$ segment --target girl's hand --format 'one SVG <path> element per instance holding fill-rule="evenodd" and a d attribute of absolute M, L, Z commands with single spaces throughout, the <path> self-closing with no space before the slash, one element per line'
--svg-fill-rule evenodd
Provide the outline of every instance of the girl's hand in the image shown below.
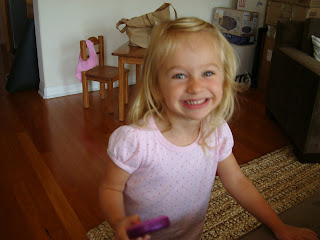
<path fill-rule="evenodd" d="M 131 227 L 140 223 L 141 222 L 140 219 L 139 215 L 136 214 L 125 218 L 122 220 L 118 222 L 114 228 L 115 232 L 115 239 L 118 240 L 129 240 L 129 238 L 127 234 L 127 229 Z M 145 235 L 147 236 L 140 237 L 135 240 L 149 240 L 151 239 L 149 235 Z"/>
<path fill-rule="evenodd" d="M 280 230 L 276 232 L 274 232 L 275 235 L 278 240 L 319 240 L 316 233 L 309 229 L 296 227 L 288 225 L 284 225 L 284 227 Z"/>

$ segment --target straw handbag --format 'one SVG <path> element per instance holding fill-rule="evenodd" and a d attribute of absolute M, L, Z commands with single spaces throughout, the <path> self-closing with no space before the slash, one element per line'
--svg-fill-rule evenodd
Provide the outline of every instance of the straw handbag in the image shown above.
<path fill-rule="evenodd" d="M 142 47 L 143 48 L 147 48 L 149 44 L 151 32 L 154 25 L 159 22 L 170 20 L 170 7 L 171 5 L 175 13 L 175 17 L 177 20 L 177 15 L 176 11 L 173 6 L 169 3 L 165 3 L 153 12 L 129 19 L 123 18 L 116 24 L 117 29 L 122 33 L 126 32 L 128 36 L 129 40 L 129 45 Z M 124 24 L 126 26 L 121 29 L 119 27 Z"/>

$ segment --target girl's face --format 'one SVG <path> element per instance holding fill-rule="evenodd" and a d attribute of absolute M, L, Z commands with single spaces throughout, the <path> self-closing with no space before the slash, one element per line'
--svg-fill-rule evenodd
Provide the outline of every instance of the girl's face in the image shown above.
<path fill-rule="evenodd" d="M 161 94 L 166 105 L 167 109 L 167 113 L 170 120 L 181 119 L 200 120 L 204 118 L 213 110 L 218 106 L 222 99 L 223 91 L 224 71 L 219 48 L 213 44 L 212 34 L 206 32 L 188 33 L 181 37 L 182 42 L 172 55 L 166 58 L 164 62 L 159 69 L 158 76 Z"/>

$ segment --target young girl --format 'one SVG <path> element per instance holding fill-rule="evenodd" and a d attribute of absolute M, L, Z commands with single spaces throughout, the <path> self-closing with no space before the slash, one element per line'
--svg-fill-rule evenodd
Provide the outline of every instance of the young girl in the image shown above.
<path fill-rule="evenodd" d="M 110 159 L 106 167 L 107 172 L 100 188 L 101 204 L 107 221 L 115 231 L 116 239 L 128 240 L 126 229 L 138 223 L 163 215 L 169 216 L 171 226 L 151 235 L 153 239 L 195 240 L 200 238 L 204 223 L 211 190 L 217 171 L 225 188 L 242 206 L 270 228 L 279 240 L 304 239 L 318 239 L 315 233 L 310 230 L 292 227 L 284 224 L 242 172 L 232 152 L 233 142 L 232 134 L 226 122 L 233 114 L 235 93 L 237 89 L 235 78 L 237 63 L 235 53 L 230 45 L 214 26 L 197 18 L 184 18 L 163 23 L 155 27 L 145 59 L 141 83 L 128 115 L 128 125 L 118 128 L 109 139 L 108 152 Z M 145 240 L 151 236 L 144 236 Z"/>

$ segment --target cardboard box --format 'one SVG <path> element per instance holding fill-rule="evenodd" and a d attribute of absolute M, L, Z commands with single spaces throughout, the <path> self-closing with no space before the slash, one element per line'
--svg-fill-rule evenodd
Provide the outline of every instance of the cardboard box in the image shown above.
<path fill-rule="evenodd" d="M 273 26 L 269 26 L 268 24 L 268 30 L 264 41 L 262 57 L 260 64 L 258 76 L 258 89 L 262 91 L 263 92 L 265 92 L 270 75 L 271 66 L 272 56 L 276 41 L 275 42 L 276 32 L 276 28 Z"/>
<path fill-rule="evenodd" d="M 320 7 L 320 0 L 276 0 L 274 1 L 281 2 L 297 5 L 307 7 L 309 8 Z"/>
<path fill-rule="evenodd" d="M 256 12 L 245 11 L 228 8 L 214 8 L 214 14 L 213 23 L 224 35 L 228 40 L 231 43 L 239 45 L 249 45 L 254 43 L 255 35 L 257 26 L 258 18 L 258 13 Z"/>
<path fill-rule="evenodd" d="M 265 0 L 238 0 L 237 7 L 238 10 L 244 10 L 248 11 L 257 12 L 259 13 L 259 17 L 258 21 L 257 28 L 261 28 L 265 26 L 265 20 L 267 9 L 268 4 L 266 3 L 269 1 Z"/>
<path fill-rule="evenodd" d="M 320 8 L 309 8 L 297 5 L 290 4 L 281 2 L 270 1 L 269 4 L 267 12 L 266 23 L 267 25 L 271 25 L 276 26 L 279 20 L 290 20 L 303 21 L 307 18 L 315 17 L 318 18 L 320 17 Z"/>

